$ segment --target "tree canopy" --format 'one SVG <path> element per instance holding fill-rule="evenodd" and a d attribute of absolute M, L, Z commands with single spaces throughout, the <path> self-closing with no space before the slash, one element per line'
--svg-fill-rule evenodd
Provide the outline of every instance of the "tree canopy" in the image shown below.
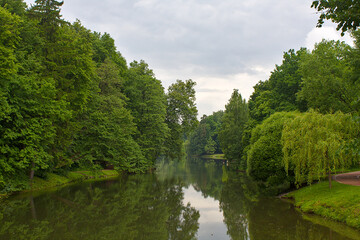
<path fill-rule="evenodd" d="M 304 183 L 311 184 L 313 180 L 318 180 L 328 174 L 330 187 L 331 187 L 331 172 L 336 169 L 351 166 L 354 160 L 352 154 L 346 154 L 345 149 L 345 144 L 353 139 L 359 130 L 359 125 L 353 121 L 351 115 L 338 112 L 335 114 L 329 114 L 323 115 L 314 111 L 312 111 L 299 115 L 293 120 L 286 123 L 283 131 L 282 138 L 285 168 L 289 169 L 290 164 L 294 164 L 295 180 L 298 186 Z"/>
<path fill-rule="evenodd" d="M 349 57 L 351 50 L 351 46 L 339 41 L 328 41 L 324 40 L 316 45 L 315 46 L 314 50 L 309 54 L 304 55 L 301 62 L 300 71 L 302 78 L 302 88 L 297 95 L 299 100 L 305 100 L 310 108 L 314 108 L 323 113 L 327 113 L 332 111 L 355 112 L 359 111 L 357 100 L 360 89 L 359 83 L 352 80 L 353 70 Z"/>
<path fill-rule="evenodd" d="M 341 34 L 344 35 L 344 33 L 350 30 L 355 30 L 359 27 L 360 23 L 360 2 L 355 0 L 316 0 L 318 1 L 313 1 L 311 7 L 316 9 L 320 14 L 317 26 L 320 27 L 324 24 L 324 20 L 330 20 L 337 23 L 337 30 L 341 30 Z"/>
<path fill-rule="evenodd" d="M 225 111 L 222 120 L 222 124 L 221 129 L 219 133 L 220 142 L 222 150 L 226 158 L 230 160 L 234 165 L 241 165 L 241 157 L 243 153 L 244 146 L 242 140 L 242 135 L 244 131 L 246 122 L 248 121 L 249 115 L 248 106 L 245 99 L 243 99 L 241 95 L 237 89 L 234 89 L 231 97 L 228 103 L 225 107 Z"/>
<path fill-rule="evenodd" d="M 165 121 L 169 127 L 170 131 L 165 143 L 166 149 L 166 155 L 172 158 L 181 158 L 184 152 L 183 145 L 183 140 L 187 138 L 191 131 L 194 130 L 198 123 L 197 116 L 197 110 L 195 101 L 196 99 L 194 85 L 195 87 L 196 83 L 190 79 L 185 81 L 178 80 L 173 84 L 169 86 L 167 96 L 167 113 Z"/>
<path fill-rule="evenodd" d="M 69 23 L 63 19 L 60 12 L 63 1 L 47 0 L 38 0 L 28 8 L 22 0 L 0 0 L 0 100 L 0 192 L 10 192 L 28 188 L 34 176 L 46 178 L 50 172 L 60 172 L 64 175 L 69 170 L 82 168 L 95 171 L 101 168 L 113 168 L 120 171 L 131 172 L 145 172 L 154 166 L 156 160 L 161 154 L 170 153 L 172 157 L 180 156 L 184 139 L 197 124 L 195 98 L 194 81 L 176 81 L 169 89 L 169 93 L 165 94 L 161 81 L 157 79 L 147 63 L 134 61 L 128 65 L 125 59 L 116 48 L 114 39 L 107 33 L 92 32 L 84 27 L 79 20 Z"/>

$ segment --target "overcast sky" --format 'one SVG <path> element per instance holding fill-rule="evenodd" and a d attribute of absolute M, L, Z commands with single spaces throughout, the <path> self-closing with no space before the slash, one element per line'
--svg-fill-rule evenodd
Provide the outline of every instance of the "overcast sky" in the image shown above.
<path fill-rule="evenodd" d="M 315 42 L 319 42 L 322 38 L 331 39 L 339 39 L 352 43 L 351 37 L 342 37 L 336 32 L 334 24 L 328 23 L 321 29 L 315 28 L 318 17 L 315 10 L 310 8 L 312 0 L 130 0 L 65 0 L 62 9 L 63 19 L 72 22 L 79 19 L 85 27 L 93 31 L 109 33 L 115 40 L 117 48 L 129 63 L 135 60 L 145 60 L 166 89 L 172 83 L 179 79 L 183 80 L 190 79 L 196 81 L 197 101 L 199 116 L 212 114 L 213 111 L 222 110 L 230 97 L 233 89 L 238 89 L 244 98 L 248 99 L 253 91 L 253 86 L 260 80 L 267 80 L 276 63 L 281 64 L 283 52 L 292 49 L 297 50 L 301 47 L 312 48 Z M 35 0 L 25 0 L 30 5 Z"/>

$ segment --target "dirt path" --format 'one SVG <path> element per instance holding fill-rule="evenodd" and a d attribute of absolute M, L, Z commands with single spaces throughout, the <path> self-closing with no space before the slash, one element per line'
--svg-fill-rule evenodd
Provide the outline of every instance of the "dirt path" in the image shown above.
<path fill-rule="evenodd" d="M 334 175 L 333 179 L 338 182 L 344 184 L 352 185 L 356 186 L 360 186 L 360 171 L 356 171 L 358 172 L 354 172 L 346 173 L 342 174 Z"/>

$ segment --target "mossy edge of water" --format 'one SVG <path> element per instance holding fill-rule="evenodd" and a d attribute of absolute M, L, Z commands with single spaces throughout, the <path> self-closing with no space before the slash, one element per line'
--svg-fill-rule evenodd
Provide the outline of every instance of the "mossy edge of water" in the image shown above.
<path fill-rule="evenodd" d="M 34 178 L 31 188 L 29 189 L 18 192 L 18 193 L 25 192 L 35 192 L 39 191 L 68 185 L 76 182 L 80 182 L 92 180 L 100 180 L 105 179 L 114 178 L 118 177 L 121 173 L 115 170 L 102 170 L 94 172 L 90 171 L 83 170 L 85 171 L 76 171 L 70 172 L 65 176 L 60 175 L 52 173 L 48 174 L 47 179 L 43 179 L 38 177 L 34 177 Z M 10 192 L 5 194 L 0 194 L 0 200 L 4 199 L 17 192 Z"/>
<path fill-rule="evenodd" d="M 302 188 L 285 195 L 285 197 L 294 199 L 294 205 L 299 208 L 302 212 L 311 213 L 333 220 L 344 223 L 359 230 L 360 228 L 360 187 L 342 184 L 337 182 L 333 182 L 333 188 L 329 188 L 328 182 L 325 181 Z"/>

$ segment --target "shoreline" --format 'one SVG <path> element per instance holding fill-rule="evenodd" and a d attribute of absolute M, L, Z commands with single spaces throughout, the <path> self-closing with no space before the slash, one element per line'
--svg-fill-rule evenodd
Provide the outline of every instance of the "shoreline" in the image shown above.
<path fill-rule="evenodd" d="M 117 171 L 113 170 L 101 170 L 98 172 L 93 172 L 85 170 L 83 171 L 77 171 L 69 172 L 66 176 L 58 175 L 53 173 L 49 174 L 47 179 L 42 179 L 38 177 L 34 177 L 33 183 L 31 189 L 25 189 L 20 191 L 5 193 L 7 194 L 0 194 L 0 201 L 5 199 L 13 195 L 17 194 L 33 192 L 38 192 L 54 188 L 66 186 L 75 183 L 79 182 L 83 182 L 91 180 L 102 180 L 106 179 L 115 178 L 121 175 L 121 173 Z"/>
<path fill-rule="evenodd" d="M 330 190 L 327 180 L 322 182 L 301 188 L 291 192 L 279 195 L 282 200 L 291 201 L 294 206 L 304 213 L 311 214 L 325 218 L 324 221 L 328 220 L 328 219 L 343 223 L 357 230 L 360 230 L 360 187 L 356 186 L 342 184 L 335 181 L 332 182 L 333 186 Z"/>

